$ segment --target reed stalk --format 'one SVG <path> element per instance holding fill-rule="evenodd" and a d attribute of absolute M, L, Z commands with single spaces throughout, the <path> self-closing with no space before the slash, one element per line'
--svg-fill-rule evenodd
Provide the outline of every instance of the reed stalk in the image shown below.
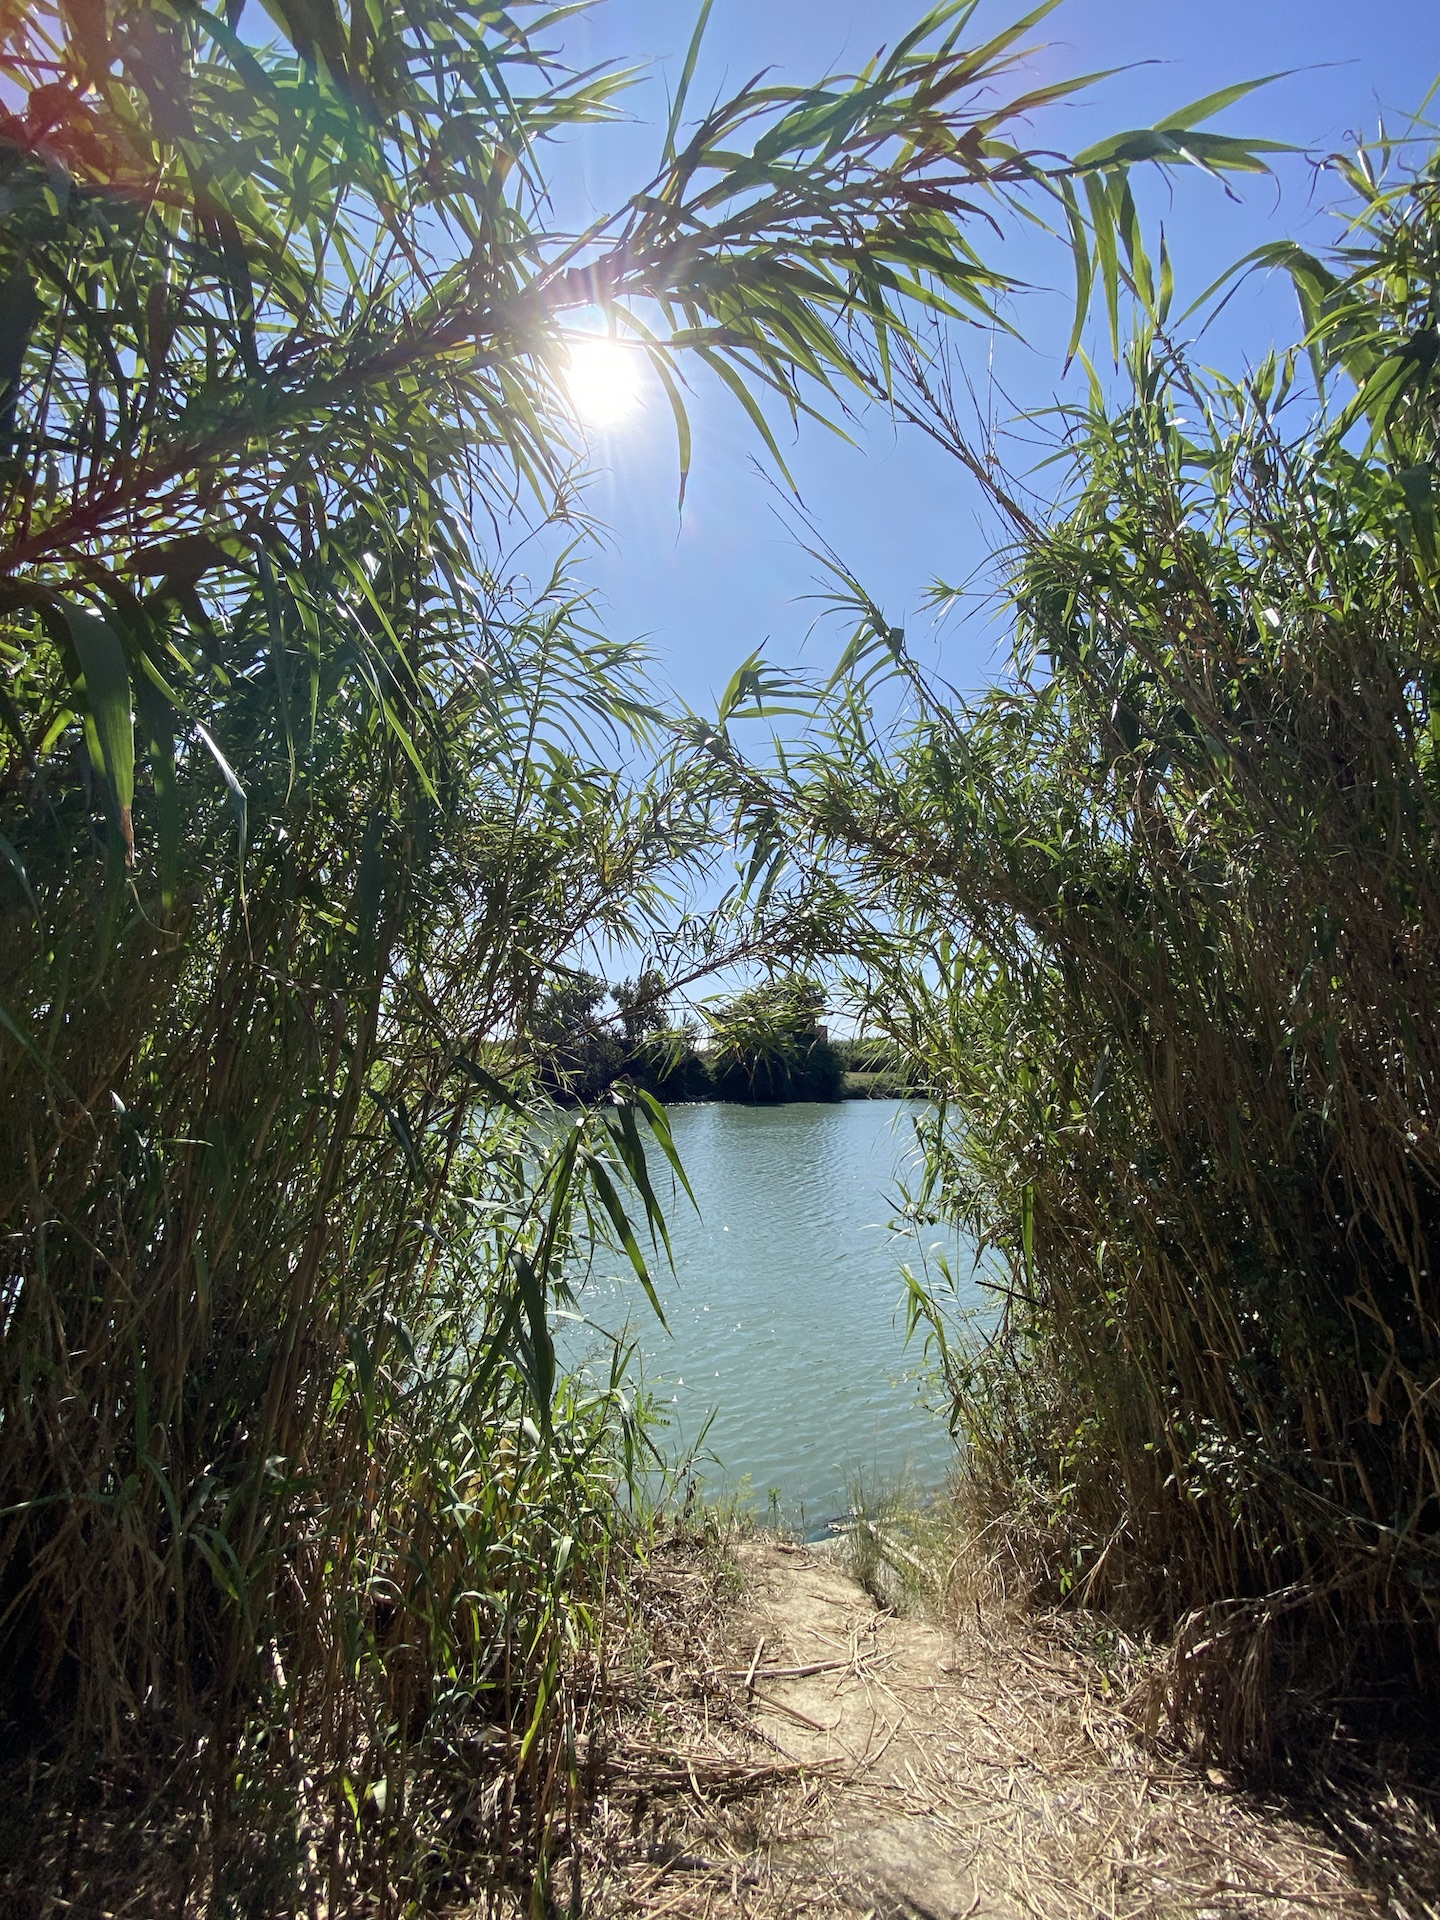
<path fill-rule="evenodd" d="M 1307 336 L 1242 379 L 1200 373 L 1169 336 L 1166 290 L 1137 268 L 1138 329 L 1123 395 L 1067 410 L 1071 492 L 1048 520 L 993 487 L 1013 526 L 1014 667 L 1006 684 L 966 704 L 928 686 L 863 601 L 851 685 L 811 763 L 783 789 L 815 876 L 816 937 L 852 954 L 870 1028 L 888 1033 L 938 1100 L 919 1212 L 949 1214 L 987 1248 L 1002 1313 L 989 1341 L 949 1339 L 939 1293 L 916 1281 L 915 1306 L 948 1369 L 971 1498 L 1032 1592 L 1101 1610 L 1170 1642 L 1162 1706 L 1191 1741 L 1259 1763 L 1316 1701 L 1433 1701 L 1440 1684 L 1440 1431 L 1436 1427 L 1440 932 L 1435 469 L 1440 170 L 1381 149 L 1337 164 L 1353 200 L 1345 244 L 1323 261 L 1293 248 L 1266 249 L 1301 289 Z M 864 682 L 883 661 L 915 701 L 898 743 L 879 734 Z"/>

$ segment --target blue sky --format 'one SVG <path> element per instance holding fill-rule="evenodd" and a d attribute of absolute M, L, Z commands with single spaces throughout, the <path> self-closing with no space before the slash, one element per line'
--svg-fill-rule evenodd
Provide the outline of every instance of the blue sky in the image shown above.
<path fill-rule="evenodd" d="M 1285 68 L 1302 69 L 1222 115 L 1218 129 L 1288 140 L 1312 155 L 1325 152 L 1386 120 L 1398 127 L 1440 71 L 1440 0 L 1205 0 L 1070 0 L 1035 31 L 1037 75 L 1052 78 L 1120 65 L 1128 69 L 1035 123 L 1036 142 L 1073 151 L 1118 128 L 1149 124 L 1177 106 L 1235 82 Z M 618 637 L 648 637 L 662 679 L 690 705 L 707 707 L 742 657 L 763 641 L 771 659 L 822 666 L 838 644 L 833 634 L 811 634 L 815 566 L 775 513 L 781 498 L 755 468 L 762 450 L 732 400 L 702 384 L 694 396 L 695 463 L 683 520 L 677 516 L 675 449 L 668 411 L 658 398 L 618 430 L 594 437 L 591 507 L 610 528 L 606 547 L 585 570 L 598 589 L 606 625 Z M 913 641 L 961 687 L 980 686 L 998 667 L 996 624 L 980 603 L 936 628 L 920 603 L 931 579 L 989 581 L 994 532 L 972 482 L 917 435 L 872 415 L 855 450 L 811 426 L 786 455 L 809 515 Z M 589 130 L 556 159 L 561 206 L 616 206 L 648 176 L 694 19 L 688 0 L 605 0 L 564 29 L 571 63 L 648 63 L 651 76 L 628 96 L 629 125 Z M 902 0 L 716 0 L 692 100 L 698 106 L 765 67 L 796 83 L 859 64 L 914 23 L 921 9 Z M 1319 246 L 1334 229 L 1332 189 L 1299 157 L 1279 162 L 1277 180 L 1245 183 L 1238 206 L 1204 178 L 1155 183 L 1145 194 L 1151 230 L 1164 220 L 1183 301 L 1260 240 L 1290 235 Z M 999 421 L 1060 391 L 1069 315 L 1065 256 L 1027 243 L 1021 262 L 1028 277 L 1060 291 L 1030 293 L 1010 310 L 1024 344 L 992 343 L 987 331 L 956 336 L 965 367 Z M 1294 333 L 1294 302 L 1283 284 L 1253 280 L 1207 337 L 1199 358 L 1236 371 Z M 976 30 L 992 30 L 1020 8 L 983 8 Z"/>

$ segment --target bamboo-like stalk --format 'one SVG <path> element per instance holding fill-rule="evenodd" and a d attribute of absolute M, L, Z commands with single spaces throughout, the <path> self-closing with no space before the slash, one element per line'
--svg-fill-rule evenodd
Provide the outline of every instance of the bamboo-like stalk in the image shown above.
<path fill-rule="evenodd" d="M 871 1028 L 889 1033 L 943 1107 L 928 1128 L 929 1168 L 915 1206 L 961 1220 L 1008 1266 L 999 1328 L 976 1348 L 951 1343 L 938 1297 L 916 1281 L 914 1311 L 942 1344 L 976 1512 L 1037 1590 L 1173 1637 L 1167 1708 L 1189 1737 L 1256 1760 L 1303 1704 L 1331 1690 L 1440 1689 L 1440 1303 L 1434 1268 L 1440 1207 L 1440 792 L 1435 751 L 1440 624 L 1431 484 L 1440 418 L 1429 340 L 1440 295 L 1440 165 L 1432 153 L 1413 174 L 1342 163 L 1359 201 L 1348 247 L 1327 265 L 1276 249 L 1314 296 L 1312 344 L 1342 389 L 1301 426 L 1296 355 L 1271 360 L 1242 382 L 1197 374 L 1169 341 L 1153 294 L 1130 356 L 1127 404 L 1072 410 L 1073 491 L 1048 526 L 1018 515 L 1013 583 L 1018 629 L 1014 677 L 991 695 L 957 707 L 905 665 L 914 726 L 893 751 L 876 738 L 862 698 L 834 706 L 830 737 L 769 798 L 798 821 L 791 853 L 817 866 L 815 943 L 850 951 Z M 877 611 L 846 581 L 862 625 L 850 662 L 862 674 L 890 661 Z"/>
<path fill-rule="evenodd" d="M 1073 213 L 1077 269 L 1125 222 L 1129 157 L 1257 170 L 1262 151 L 1194 129 L 1149 130 L 1087 162 L 1103 190 L 1081 219 L 1072 167 L 1011 137 L 1038 99 L 1023 76 L 1027 20 L 967 50 L 969 4 L 940 6 L 864 73 L 791 89 L 757 81 L 683 127 L 683 97 L 648 188 L 582 235 L 554 232 L 539 158 L 552 134 L 610 119 L 620 75 L 576 75 L 541 44 L 567 11 L 277 0 L 275 47 L 235 30 L 229 5 L 110 1 L 3 13 L 0 271 L 0 1207 L 0 1708 L 27 1741 L 145 1761 L 200 1827 L 211 1905 L 311 1906 L 434 1873 L 441 1800 L 478 1742 L 484 1786 L 470 1852 L 499 1872 L 544 1874 L 625 1476 L 636 1477 L 642 1427 L 616 1379 L 591 1403 L 557 1380 L 548 1309 L 599 1244 L 621 1246 L 646 1287 L 667 1243 L 646 1150 L 678 1165 L 660 1107 L 634 1088 L 556 1134 L 527 1047 L 537 1003 L 587 948 L 662 945 L 682 975 L 784 950 L 772 915 L 730 941 L 676 919 L 675 893 L 716 843 L 718 737 L 662 726 L 635 649 L 607 641 L 567 571 L 522 588 L 505 543 L 580 522 L 576 436 L 562 381 L 564 313 L 590 300 L 652 366 L 675 412 L 682 493 L 691 437 L 679 367 L 717 374 L 780 461 L 769 405 L 798 418 L 870 392 L 923 321 L 987 313 L 1005 277 L 980 259 L 968 231 L 1031 200 Z M 762 687 L 753 664 L 736 676 L 732 712 Z"/>

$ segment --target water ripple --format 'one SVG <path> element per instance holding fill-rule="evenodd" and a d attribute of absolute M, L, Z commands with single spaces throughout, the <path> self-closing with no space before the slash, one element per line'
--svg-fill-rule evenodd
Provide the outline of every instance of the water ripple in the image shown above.
<path fill-rule="evenodd" d="M 902 1262 L 915 1259 L 916 1243 L 888 1230 L 897 1173 L 915 1154 L 909 1102 L 862 1102 L 757 1108 L 706 1104 L 672 1112 L 676 1141 L 701 1210 L 699 1219 L 682 1195 L 669 1210 L 677 1269 L 659 1288 L 672 1337 L 658 1327 L 634 1284 L 613 1276 L 593 1283 L 583 1302 L 589 1316 L 616 1331 L 627 1319 L 639 1342 L 645 1384 L 673 1412 L 672 1446 L 691 1442 L 714 1408 L 709 1444 L 722 1464 L 705 1472 L 710 1491 L 747 1481 L 758 1505 L 777 1487 L 786 1513 L 814 1524 L 843 1509 L 857 1474 L 871 1485 L 909 1474 L 928 1484 L 942 1481 L 951 1456 L 943 1422 L 924 1405 L 914 1375 L 922 1356 L 904 1347 Z"/>

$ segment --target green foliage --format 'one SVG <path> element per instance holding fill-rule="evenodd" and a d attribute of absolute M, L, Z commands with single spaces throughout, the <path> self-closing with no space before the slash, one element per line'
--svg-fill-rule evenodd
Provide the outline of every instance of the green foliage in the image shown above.
<path fill-rule="evenodd" d="M 844 1097 L 889 1099 L 913 1097 L 924 1092 L 924 1085 L 913 1059 L 891 1040 L 877 1036 L 867 1036 L 833 1043 L 833 1050 L 844 1077 Z"/>
<path fill-rule="evenodd" d="M 505 550 L 541 522 L 578 524 L 573 428 L 558 380 L 566 311 L 597 307 L 650 358 L 674 403 L 683 475 L 690 447 L 680 368 L 708 366 L 774 446 L 764 401 L 804 413 L 883 389 L 918 316 L 978 311 L 999 283 L 967 237 L 987 214 L 1062 204 L 1073 170 L 1006 137 L 1037 95 L 1003 93 L 1028 22 L 974 51 L 959 44 L 972 5 L 945 5 L 861 74 L 795 90 L 756 82 L 685 129 L 680 102 L 655 181 L 582 236 L 549 227 L 545 143 L 611 116 L 621 76 L 573 75 L 552 46 L 571 9 L 274 0 L 275 45 L 244 36 L 231 6 L 116 0 L 52 7 L 0 2 L 0 896 L 0 1214 L 8 1241 L 0 1364 L 0 1703 L 13 1739 L 167 1753 L 208 1808 L 203 1876 L 223 1907 L 246 1868 L 245 1795 L 290 1811 L 265 1909 L 342 1904 L 360 1880 L 438 1874 L 436 1832 L 415 1811 L 458 1752 L 487 1779 L 463 1854 L 480 1874 L 544 1877 L 575 1761 L 618 1511 L 603 1495 L 640 1443 L 618 1395 L 578 1408 L 557 1388 L 547 1311 L 600 1239 L 622 1245 L 645 1286 L 666 1240 L 642 1142 L 674 1158 L 662 1111 L 641 1087 L 557 1127 L 524 1036 L 587 942 L 646 946 L 706 839 L 725 742 L 714 732 L 631 777 L 657 739 L 639 658 L 600 636 L 566 565 L 536 588 L 516 583 Z"/>
<path fill-rule="evenodd" d="M 785 789 L 803 836 L 845 874 L 854 906 L 843 928 L 833 886 L 815 883 L 820 938 L 864 962 L 870 1009 L 940 1095 L 923 1206 L 949 1211 L 1009 1266 L 1003 1322 L 979 1359 L 945 1345 L 973 1494 L 1011 1535 L 1039 1587 L 1174 1635 L 1169 1707 L 1190 1733 L 1234 1754 L 1263 1755 L 1282 1699 L 1387 1683 L 1399 1671 L 1431 1698 L 1440 1684 L 1440 1443 L 1433 1406 L 1440 1314 L 1436 1285 L 1440 806 L 1437 570 L 1428 506 L 1440 421 L 1430 369 L 1439 279 L 1440 163 L 1384 180 L 1370 157 L 1345 176 L 1364 187 L 1348 242 L 1321 275 L 1291 254 L 1319 364 L 1353 383 L 1317 412 L 1296 386 L 1297 355 L 1269 359 L 1243 382 L 1199 374 L 1165 338 L 1144 327 L 1128 355 L 1129 395 L 1069 414 L 1073 493 L 1048 525 L 1016 515 L 1017 666 L 1009 684 L 956 709 L 907 671 L 921 705 L 898 751 L 888 753 L 855 686 L 834 707 L 830 738 Z"/>
<path fill-rule="evenodd" d="M 824 990 L 816 981 L 802 976 L 787 976 L 746 989 L 713 1015 L 708 1060 L 716 1092 L 721 1099 L 750 1104 L 766 1104 L 789 1101 L 835 1101 L 843 1096 L 843 1070 L 838 1054 L 823 1033 Z"/>
<path fill-rule="evenodd" d="M 606 1023 L 601 1010 L 609 992 L 604 981 L 592 973 L 578 972 L 561 976 L 545 988 L 527 1024 L 527 1037 L 541 1060 L 541 1080 L 560 1097 L 593 1099 L 603 1094 L 623 1072 L 627 1052 L 622 1036 Z"/>
<path fill-rule="evenodd" d="M 575 749 L 576 696 L 628 698 L 625 662 L 576 633 L 568 589 L 535 604 L 491 600 L 505 666 L 432 702 L 417 770 L 339 625 L 312 716 L 291 734 L 260 674 L 253 611 L 218 630 L 211 656 L 224 672 L 202 725 L 246 795 L 247 843 L 239 866 L 230 791 L 198 737 L 175 757 L 174 918 L 158 925 L 106 861 L 107 818 L 62 758 L 17 781 L 7 819 L 5 1000 L 15 1034 L 44 1036 L 7 1060 L 3 1110 L 7 1214 L 18 1247 L 5 1304 L 4 1706 L 13 1738 L 57 1728 L 127 1746 L 178 1739 L 221 1715 L 216 1766 L 191 1781 L 224 1803 L 226 1750 L 255 1805 L 285 1783 L 271 1722 L 289 1725 L 312 1783 L 293 1864 L 303 1886 L 316 1836 L 334 1835 L 336 1892 L 426 1854 L 460 1721 L 514 1730 L 505 1765 L 540 1822 L 507 1840 L 499 1815 L 471 1837 L 480 1871 L 514 1844 L 521 1865 L 545 1847 L 546 1796 L 576 1703 L 560 1686 L 602 1603 L 615 1481 L 641 1442 L 618 1392 L 579 1410 L 556 1387 L 548 1307 L 600 1238 L 622 1239 L 645 1262 L 625 1209 L 653 1210 L 637 1128 L 660 1120 L 640 1106 L 612 1107 L 557 1136 L 494 1035 L 511 1027 L 579 925 L 628 916 L 675 842 L 651 838 L 652 803 Z M 445 633 L 378 569 L 368 585 L 389 622 L 444 672 Z M 223 1828 L 238 1853 L 211 1861 L 217 1880 L 250 1873 L 253 1832 L 239 1815 Z M 387 1821 L 357 1822 L 348 1799 L 389 1782 Z M 287 656 L 262 652 L 298 682 L 307 668 L 302 629 Z M 563 722 L 566 750 L 501 753 L 504 741 L 554 739 Z M 143 836 L 155 798 L 141 788 L 135 813 Z"/>
<path fill-rule="evenodd" d="M 627 980 L 612 988 L 593 972 L 567 970 L 543 990 L 525 1025 L 525 1044 L 535 1061 L 540 1084 L 563 1105 L 593 1102 L 639 1089 L 666 1101 L 705 1099 L 712 1092 L 708 1065 L 696 1051 L 692 1031 L 666 1025 L 666 982 L 657 969 L 645 969 L 637 982 Z M 607 1000 L 614 1004 L 613 1015 L 604 1011 Z"/>

